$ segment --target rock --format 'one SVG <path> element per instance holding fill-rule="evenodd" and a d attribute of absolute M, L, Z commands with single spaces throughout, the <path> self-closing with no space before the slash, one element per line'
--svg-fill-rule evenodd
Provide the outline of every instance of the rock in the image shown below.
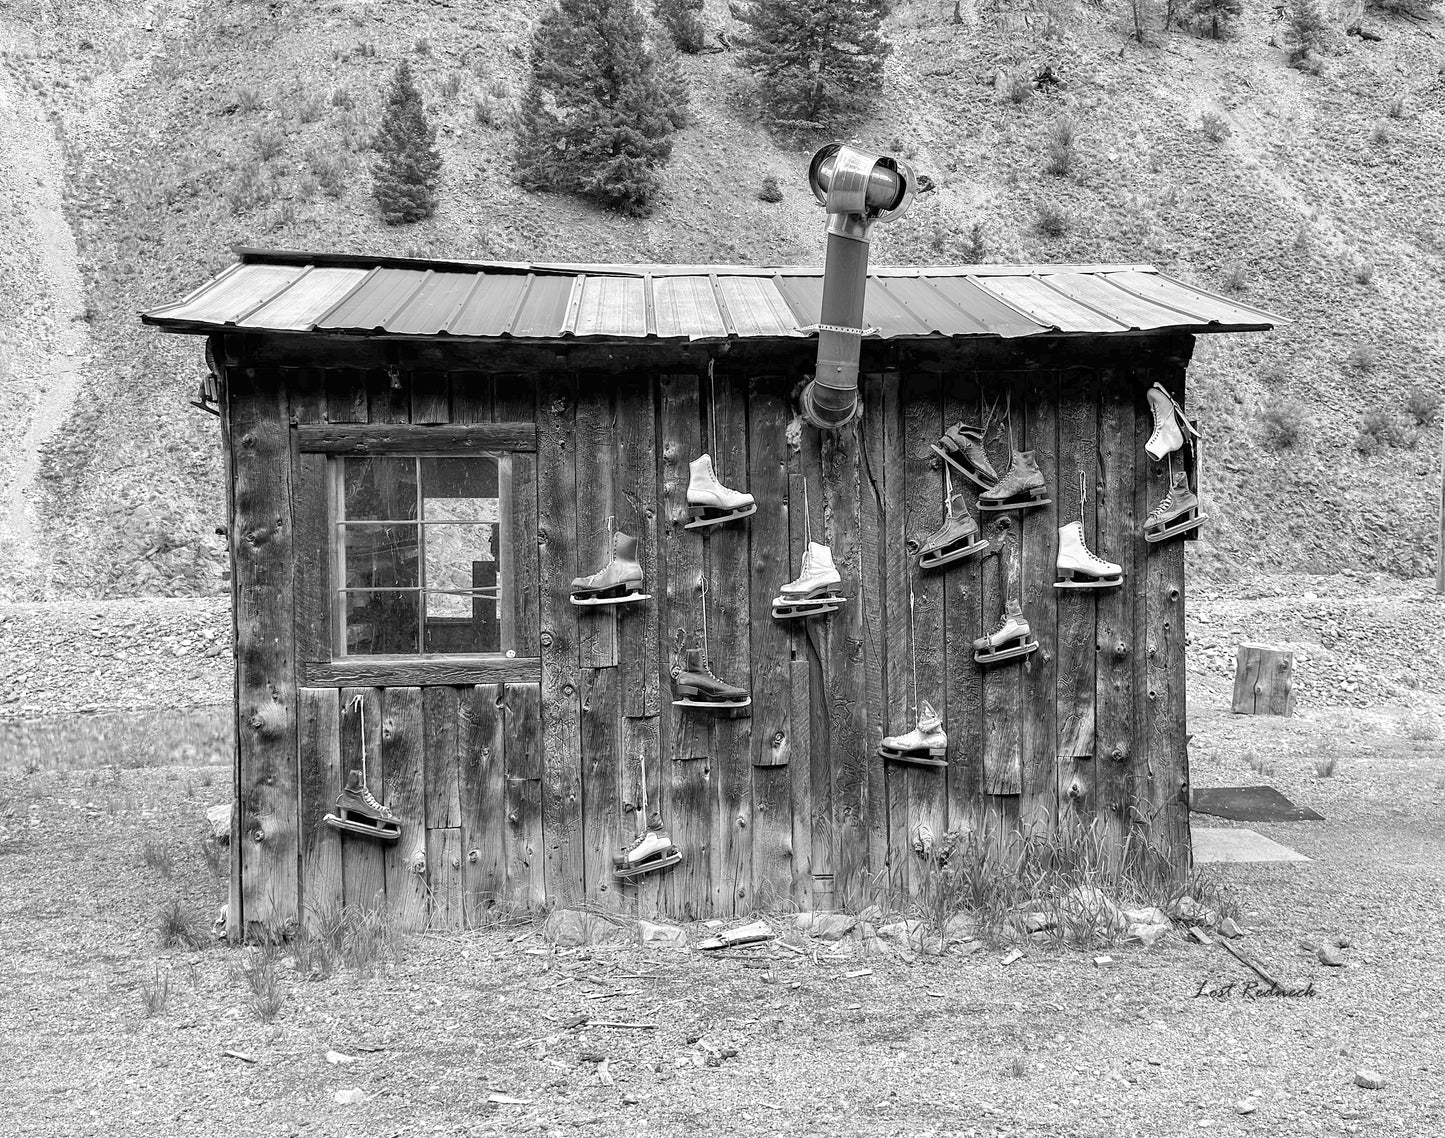
<path fill-rule="evenodd" d="M 1248 1115 L 1254 1113 L 1257 1108 L 1257 1103 L 1251 1099 L 1247 1098 L 1235 1103 L 1235 1112 L 1241 1115 Z"/>
<path fill-rule="evenodd" d="M 1233 939 L 1241 937 L 1244 935 L 1243 931 L 1233 919 L 1226 917 L 1219 924 L 1218 931 L 1221 935 Z"/>
<path fill-rule="evenodd" d="M 350 1065 L 356 1061 L 354 1056 L 350 1056 L 333 1050 L 328 1050 L 325 1055 L 326 1060 L 329 1064 L 338 1065 Z"/>
<path fill-rule="evenodd" d="M 1169 923 L 1169 917 L 1162 909 L 1153 906 L 1121 910 L 1122 915 L 1128 924 L 1165 924 Z"/>
<path fill-rule="evenodd" d="M 1133 922 L 1126 927 L 1126 940 L 1141 943 L 1147 947 L 1155 944 L 1171 930 L 1172 924 L 1167 921 L 1159 923 Z"/>
<path fill-rule="evenodd" d="M 1218 923 L 1219 917 L 1216 911 L 1201 904 L 1194 898 L 1186 894 L 1175 899 L 1169 907 L 1169 915 L 1178 920 L 1188 923 L 1205 925 L 1211 927 Z"/>
<path fill-rule="evenodd" d="M 1376 1090 L 1383 1089 L 1387 1081 L 1383 1075 L 1371 1069 L 1363 1068 L 1356 1071 L 1354 1078 L 1354 1084 L 1365 1089 Z"/>
<path fill-rule="evenodd" d="M 1317 957 L 1321 964 L 1331 967 L 1343 967 L 1345 962 L 1340 950 L 1331 945 L 1325 945 L 1318 948 Z"/>
<path fill-rule="evenodd" d="M 949 943 L 954 943 L 974 939 L 976 931 L 976 925 L 973 919 L 965 914 L 960 913 L 952 916 L 945 923 L 943 933 L 944 940 Z"/>
<path fill-rule="evenodd" d="M 685 931 L 677 926 L 640 920 L 637 925 L 637 940 L 639 944 L 663 947 L 685 947 L 687 940 Z"/>
<path fill-rule="evenodd" d="M 209 807 L 206 811 L 206 817 L 213 837 L 218 843 L 228 844 L 231 830 L 232 803 L 223 803 Z"/>
<path fill-rule="evenodd" d="M 553 911 L 548 917 L 544 927 L 544 934 L 560 946 L 577 946 L 590 944 L 609 938 L 610 926 L 592 914 L 574 910 L 563 910 Z"/>
<path fill-rule="evenodd" d="M 919 920 L 905 920 L 883 925 L 877 929 L 877 935 L 880 939 L 889 940 L 912 941 L 919 935 L 924 923 Z"/>
<path fill-rule="evenodd" d="M 796 919 L 796 924 L 799 929 L 816 938 L 828 941 L 837 941 L 848 935 L 858 923 L 857 918 L 845 913 L 822 911 L 799 913 Z"/>
<path fill-rule="evenodd" d="M 1016 928 L 1027 935 L 1048 930 L 1057 925 L 1057 920 L 1052 914 L 1039 910 L 1027 910 L 1017 911 L 1010 914 L 1009 921 Z"/>
<path fill-rule="evenodd" d="M 344 1105 L 359 1104 L 365 1101 L 365 1095 L 358 1087 L 335 1091 L 334 1099 L 336 1103 Z"/>
<path fill-rule="evenodd" d="M 1127 923 L 1120 909 L 1104 891 L 1095 886 L 1079 885 L 1066 894 L 1061 903 L 1062 910 L 1076 921 L 1088 921 L 1093 927 L 1103 930 L 1114 930 L 1123 928 Z"/>
<path fill-rule="evenodd" d="M 1353 948 L 1356 944 L 1351 937 L 1342 935 L 1335 938 L 1334 942 L 1337 947 L 1344 949 Z"/>

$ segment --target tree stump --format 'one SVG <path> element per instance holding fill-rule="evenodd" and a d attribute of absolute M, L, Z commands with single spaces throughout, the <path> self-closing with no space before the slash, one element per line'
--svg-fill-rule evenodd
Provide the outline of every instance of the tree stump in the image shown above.
<path fill-rule="evenodd" d="M 1240 714 L 1292 716 L 1294 703 L 1292 675 L 1294 659 L 1292 650 L 1246 643 L 1238 646 L 1232 706 L 1233 713 Z"/>

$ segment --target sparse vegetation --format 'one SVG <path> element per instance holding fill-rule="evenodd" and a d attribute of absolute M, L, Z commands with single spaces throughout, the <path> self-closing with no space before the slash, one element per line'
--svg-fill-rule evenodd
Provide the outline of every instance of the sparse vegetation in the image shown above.
<path fill-rule="evenodd" d="M 1391 119 L 1401 120 L 1409 116 L 1409 103 L 1407 95 L 1403 93 L 1398 93 L 1391 100 L 1388 106 L 1388 114 Z"/>
<path fill-rule="evenodd" d="M 1045 166 L 1046 172 L 1057 177 L 1065 177 L 1072 171 L 1075 155 L 1076 123 L 1071 116 L 1064 114 L 1055 119 L 1051 129 L 1048 154 Z"/>
<path fill-rule="evenodd" d="M 332 91 L 330 101 L 332 106 L 340 110 L 352 110 L 355 105 L 355 99 L 351 92 L 346 87 L 339 87 Z"/>
<path fill-rule="evenodd" d="M 814 132 L 825 127 L 847 125 L 861 116 L 880 87 L 884 65 L 892 49 L 881 28 L 885 9 L 883 0 L 817 0 L 807 5 L 791 0 L 745 0 L 732 5 L 733 18 L 746 28 L 736 38 L 739 64 L 755 77 L 765 121 L 784 132 Z"/>
<path fill-rule="evenodd" d="M 706 37 L 706 27 L 701 14 L 704 8 L 704 0 L 655 0 L 654 11 L 659 21 L 667 31 L 677 49 L 686 54 L 697 54 L 703 49 Z"/>
<path fill-rule="evenodd" d="M 1351 276 L 1358 284 L 1367 285 L 1372 282 L 1374 274 L 1374 263 L 1367 259 L 1361 258 L 1352 263 Z"/>
<path fill-rule="evenodd" d="M 642 19 L 632 0 L 561 0 L 539 20 L 532 38 L 529 82 L 516 116 L 514 144 L 517 180 L 528 189 L 578 193 L 630 216 L 649 214 L 662 188 L 661 169 L 671 156 L 674 135 L 686 122 L 686 94 L 673 61 L 663 59 L 646 46 Z"/>
<path fill-rule="evenodd" d="M 987 240 L 985 224 L 982 220 L 975 220 L 970 224 L 962 255 L 965 263 L 974 264 L 982 264 L 987 262 Z"/>
<path fill-rule="evenodd" d="M 1236 293 L 1246 291 L 1249 286 L 1248 272 L 1243 263 L 1235 260 L 1226 268 L 1223 280 L 1223 286 L 1226 291 Z"/>
<path fill-rule="evenodd" d="M 146 842 L 142 850 L 142 861 L 145 867 L 165 877 L 170 877 L 174 871 L 174 866 L 172 858 L 168 850 L 161 844 L 154 842 Z"/>
<path fill-rule="evenodd" d="M 1008 99 L 1015 105 L 1023 105 L 1031 99 L 1034 93 L 1034 86 L 1029 76 L 1022 72 L 1014 72 L 1008 82 Z"/>
<path fill-rule="evenodd" d="M 1335 755 L 1320 755 L 1315 758 L 1313 764 L 1314 773 L 1317 778 L 1324 778 L 1333 777 L 1337 768 L 1339 758 Z"/>
<path fill-rule="evenodd" d="M 1356 344 L 1347 355 L 1345 362 L 1346 367 L 1353 371 L 1362 373 L 1374 370 L 1377 365 L 1377 356 L 1373 348 L 1367 344 Z"/>
<path fill-rule="evenodd" d="M 1411 387 L 1405 397 L 1405 409 L 1416 425 L 1420 427 L 1432 426 L 1439 419 L 1445 398 L 1437 387 L 1417 384 Z"/>
<path fill-rule="evenodd" d="M 1373 125 L 1370 136 L 1371 143 L 1377 146 L 1388 145 L 1392 139 L 1392 135 L 1390 129 L 1384 120 L 1377 120 Z"/>
<path fill-rule="evenodd" d="M 443 160 L 436 148 L 436 131 L 427 116 L 407 63 L 403 61 L 395 70 L 387 97 L 387 104 L 374 143 L 377 155 L 373 170 L 373 196 L 379 205 L 383 221 L 392 225 L 412 223 L 430 217 L 436 209 Z"/>
<path fill-rule="evenodd" d="M 783 195 L 778 178 L 770 173 L 763 178 L 758 195 L 759 200 L 768 203 L 777 203 L 783 201 Z"/>
<path fill-rule="evenodd" d="M 497 125 L 497 112 L 494 100 L 488 93 L 482 93 L 474 98 L 473 105 L 473 118 L 477 125 L 483 127 L 491 127 Z"/>
<path fill-rule="evenodd" d="M 306 124 L 318 121 L 322 116 L 325 105 L 325 99 L 319 94 L 310 94 L 301 98 L 297 105 L 297 113 L 301 123 Z"/>
<path fill-rule="evenodd" d="M 162 948 L 178 947 L 192 949 L 204 947 L 209 941 L 204 920 L 188 908 L 177 898 L 162 907 L 158 919 L 158 941 Z"/>
<path fill-rule="evenodd" d="M 440 91 L 442 97 L 448 99 L 455 99 L 462 89 L 463 77 L 462 72 L 454 70 L 449 72 L 441 84 Z"/>
<path fill-rule="evenodd" d="M 1394 416 L 1383 410 L 1374 410 L 1365 413 L 1361 418 L 1355 445 L 1356 450 L 1367 457 L 1375 456 L 1385 449 L 1408 444 L 1408 435 L 1403 426 Z"/>
<path fill-rule="evenodd" d="M 1296 405 L 1280 401 L 1268 403 L 1262 410 L 1260 420 L 1264 445 L 1273 450 L 1293 449 L 1302 439 L 1302 412 Z"/>
<path fill-rule="evenodd" d="M 1056 239 L 1065 235 L 1070 227 L 1070 218 L 1065 208 L 1054 202 L 1045 202 L 1040 206 L 1036 216 L 1036 229 L 1045 236 Z"/>
<path fill-rule="evenodd" d="M 237 110 L 243 114 L 252 114 L 261 106 L 259 93 L 255 88 L 247 86 L 236 89 L 235 98 Z"/>
<path fill-rule="evenodd" d="M 1234 21 L 1243 15 L 1243 0 L 1189 0 L 1187 11 L 1201 32 L 1207 32 L 1211 38 L 1218 40 L 1227 35 L 1231 29 Z"/>
<path fill-rule="evenodd" d="M 429 36 L 419 36 L 414 40 L 413 49 L 416 55 L 423 57 L 429 57 L 432 53 L 432 45 Z"/>
<path fill-rule="evenodd" d="M 1224 115 L 1212 110 L 1204 112 L 1202 116 L 1202 128 L 1206 138 L 1212 142 L 1219 143 L 1227 140 L 1230 136 L 1232 129 L 1228 120 Z"/>
<path fill-rule="evenodd" d="M 1285 25 L 1284 42 L 1292 65 L 1317 75 L 1323 67 L 1319 57 L 1327 53 L 1333 41 L 1333 32 L 1327 16 L 1317 0 L 1287 0 L 1284 13 Z"/>
<path fill-rule="evenodd" d="M 252 137 L 253 148 L 257 158 L 262 164 L 270 163 L 284 151 L 285 145 L 285 137 L 279 131 L 269 127 L 265 127 L 256 131 Z"/>
<path fill-rule="evenodd" d="M 1441 0 L 1367 0 L 1367 6 L 1391 14 L 1401 14 L 1419 19 L 1425 18 L 1440 6 Z"/>
<path fill-rule="evenodd" d="M 152 978 L 140 982 L 140 994 L 144 1013 L 147 1018 L 153 1018 L 164 1013 L 167 1007 L 170 995 L 169 972 L 163 972 L 159 964 L 155 964 Z"/>

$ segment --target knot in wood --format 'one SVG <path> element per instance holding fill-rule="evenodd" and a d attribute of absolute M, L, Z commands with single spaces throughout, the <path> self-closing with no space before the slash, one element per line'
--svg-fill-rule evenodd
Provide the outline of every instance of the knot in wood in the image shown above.
<path fill-rule="evenodd" d="M 1116 762 L 1122 762 L 1127 759 L 1127 755 L 1124 749 L 1116 746 L 1110 753 L 1109 757 Z"/>
<path fill-rule="evenodd" d="M 473 849 L 468 852 L 467 859 L 470 864 L 477 864 L 480 860 L 480 851 L 476 849 Z"/>
<path fill-rule="evenodd" d="M 542 648 L 549 648 L 552 646 L 554 638 L 552 632 L 544 630 L 540 635 L 539 641 Z"/>
<path fill-rule="evenodd" d="M 772 738 L 772 746 L 776 749 L 781 748 L 785 741 L 786 737 L 784 732 L 780 730 L 775 732 Z"/>
<path fill-rule="evenodd" d="M 1128 654 L 1129 650 L 1128 646 L 1124 641 L 1120 640 L 1114 645 L 1114 653 L 1117 659 L 1124 659 Z"/>
<path fill-rule="evenodd" d="M 256 828 L 252 830 L 250 835 L 252 842 L 259 843 L 264 840 L 265 836 L 263 829 L 258 825 Z"/>
<path fill-rule="evenodd" d="M 570 682 L 562 685 L 561 694 L 566 698 L 570 698 L 576 694 L 576 687 Z"/>
<path fill-rule="evenodd" d="M 425 875 L 427 868 L 427 861 L 424 854 L 419 853 L 414 856 L 411 867 L 411 871 L 417 875 Z"/>

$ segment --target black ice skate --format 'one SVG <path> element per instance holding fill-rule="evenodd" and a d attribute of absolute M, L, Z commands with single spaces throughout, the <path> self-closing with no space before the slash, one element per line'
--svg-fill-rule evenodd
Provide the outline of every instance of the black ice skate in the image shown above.
<path fill-rule="evenodd" d="M 981 538 L 976 520 L 969 514 L 962 495 L 954 493 L 949 500 L 943 525 L 924 542 L 919 552 L 919 567 L 926 570 L 941 567 L 968 557 L 988 547 L 989 543 Z"/>
<path fill-rule="evenodd" d="M 1019 611 L 1006 610 L 995 627 L 987 634 L 973 642 L 975 661 L 983 666 L 1025 656 L 1037 650 L 1040 645 L 1032 636 L 1029 624 Z"/>
<path fill-rule="evenodd" d="M 1198 498 L 1189 488 L 1186 473 L 1178 470 L 1174 473 L 1171 490 L 1154 508 L 1144 522 L 1144 536 L 1147 542 L 1158 543 L 1198 529 L 1207 518 L 1199 512 Z"/>
<path fill-rule="evenodd" d="M 607 565 L 592 575 L 574 579 L 572 583 L 571 604 L 578 606 L 614 605 L 631 603 L 650 599 L 650 595 L 642 592 L 643 574 L 637 559 L 637 539 L 619 531 L 613 538 L 612 556 Z"/>
<path fill-rule="evenodd" d="M 983 445 L 983 429 L 960 421 L 948 429 L 936 443 L 930 444 L 932 450 L 961 475 L 981 489 L 986 489 L 999 480 L 990 463 Z"/>
<path fill-rule="evenodd" d="M 1044 476 L 1035 461 L 1032 451 L 1016 451 L 1009 469 L 997 483 L 979 495 L 978 503 L 980 511 L 997 511 L 1030 509 L 1051 504 Z"/>
<path fill-rule="evenodd" d="M 324 815 L 323 822 L 334 829 L 387 842 L 397 841 L 401 828 L 399 819 L 389 808 L 377 801 L 370 791 L 359 770 L 351 770 L 346 785 L 336 800 L 336 813 Z"/>
<path fill-rule="evenodd" d="M 943 729 L 941 719 L 927 701 L 921 701 L 916 727 L 905 735 L 886 737 L 881 741 L 878 754 L 886 760 L 932 767 L 946 767 L 947 734 Z"/>
<path fill-rule="evenodd" d="M 748 691 L 718 679 L 713 673 L 703 649 L 690 649 L 685 652 L 683 664 L 673 668 L 674 706 L 714 712 L 730 711 L 750 707 L 751 699 Z"/>
<path fill-rule="evenodd" d="M 836 569 L 830 547 L 810 541 L 803 555 L 802 571 L 798 578 L 782 587 L 780 594 L 772 601 L 772 616 L 779 620 L 803 619 L 837 612 L 846 599 L 840 593 L 841 578 Z"/>
<path fill-rule="evenodd" d="M 663 869 L 679 863 L 682 859 L 682 854 L 665 832 L 659 828 L 650 827 L 619 855 L 612 858 L 615 878 L 626 880 Z"/>

